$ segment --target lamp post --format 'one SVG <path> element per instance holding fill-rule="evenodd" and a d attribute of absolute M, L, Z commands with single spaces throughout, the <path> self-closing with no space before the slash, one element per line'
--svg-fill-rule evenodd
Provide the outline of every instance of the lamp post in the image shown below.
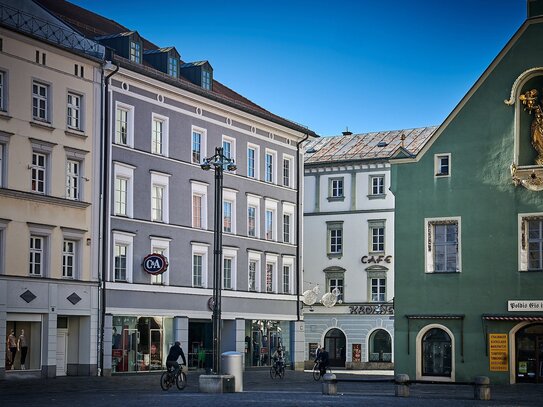
<path fill-rule="evenodd" d="M 214 217 L 214 250 L 213 279 L 213 310 L 212 314 L 213 336 L 213 373 L 220 374 L 221 327 L 221 297 L 222 275 L 222 233 L 223 229 L 222 224 L 223 175 L 225 169 L 229 171 L 235 171 L 236 167 L 234 160 L 224 155 L 223 147 L 217 147 L 213 156 L 203 159 L 201 166 L 202 170 L 209 171 L 213 166 L 215 173 L 215 198 L 214 202 L 215 206 Z"/>

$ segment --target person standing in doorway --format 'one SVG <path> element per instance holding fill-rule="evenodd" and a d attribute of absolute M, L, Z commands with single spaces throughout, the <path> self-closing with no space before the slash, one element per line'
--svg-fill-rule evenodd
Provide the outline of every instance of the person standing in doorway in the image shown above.
<path fill-rule="evenodd" d="M 20 365 L 21 363 L 21 369 L 24 370 L 26 369 L 26 365 L 25 363 L 28 350 L 28 346 L 24 331 L 25 330 L 21 329 L 21 333 L 18 339 L 17 347 L 21 354 L 20 359 L 21 357 Z"/>
<path fill-rule="evenodd" d="M 11 355 L 11 361 L 10 359 L 11 366 L 11 370 L 15 369 L 14 368 L 15 358 L 17 351 L 17 339 L 15 335 L 15 331 L 12 329 L 10 332 L 10 334 L 7 339 L 7 343 L 8 349 Z"/>

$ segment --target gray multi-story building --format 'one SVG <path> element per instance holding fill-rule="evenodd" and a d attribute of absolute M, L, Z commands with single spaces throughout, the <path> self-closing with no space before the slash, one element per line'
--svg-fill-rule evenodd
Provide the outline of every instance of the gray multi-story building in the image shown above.
<path fill-rule="evenodd" d="M 288 361 L 298 368 L 302 368 L 304 339 L 299 304 L 301 265 L 301 211 L 301 141 L 317 135 L 306 128 L 272 114 L 214 80 L 212 67 L 208 61 L 184 63 L 174 47 L 160 48 L 120 24 L 63 1 L 39 0 L 43 5 L 85 35 L 114 50 L 111 60 L 116 67 L 107 72 L 106 121 L 109 130 L 104 155 L 106 184 L 103 193 L 107 217 L 103 219 L 105 261 L 103 273 L 104 301 L 104 373 L 161 370 L 169 347 L 176 340 L 181 340 L 191 366 L 203 366 L 212 348 L 213 231 L 215 190 L 213 172 L 201 170 L 202 160 L 214 154 L 216 147 L 223 147 L 225 155 L 235 160 L 237 171 L 225 171 L 222 207 L 223 254 L 222 263 L 222 349 L 243 352 L 246 365 L 267 365 L 274 348 L 281 344 L 286 350 Z M 145 256 L 155 253 L 169 263 L 156 274 L 142 265 Z"/>

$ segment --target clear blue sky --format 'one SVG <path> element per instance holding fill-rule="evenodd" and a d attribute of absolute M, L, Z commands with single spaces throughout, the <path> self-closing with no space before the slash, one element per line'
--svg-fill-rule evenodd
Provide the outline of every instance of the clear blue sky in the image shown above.
<path fill-rule="evenodd" d="M 340 134 L 347 127 L 354 133 L 411 128 L 440 124 L 470 88 L 524 21 L 526 16 L 526 0 L 279 0 L 210 0 L 202 1 L 146 0 L 71 0 L 76 4 L 103 15 L 137 31 L 158 46 L 175 46 L 184 61 L 208 60 L 214 68 L 214 78 L 271 112 L 306 126 L 323 136 Z"/>

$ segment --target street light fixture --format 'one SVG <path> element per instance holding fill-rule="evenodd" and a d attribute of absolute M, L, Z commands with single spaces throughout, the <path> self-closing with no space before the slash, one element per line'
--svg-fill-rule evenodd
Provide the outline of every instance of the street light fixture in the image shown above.
<path fill-rule="evenodd" d="M 237 168 L 233 159 L 224 155 L 224 151 L 222 147 L 217 147 L 213 156 L 204 159 L 201 165 L 202 170 L 209 171 L 213 166 L 215 173 L 215 192 L 214 233 L 214 253 L 213 276 L 212 324 L 213 326 L 213 373 L 220 374 L 221 327 L 221 297 L 222 275 L 222 220 L 223 178 L 224 170 L 233 171 Z"/>

